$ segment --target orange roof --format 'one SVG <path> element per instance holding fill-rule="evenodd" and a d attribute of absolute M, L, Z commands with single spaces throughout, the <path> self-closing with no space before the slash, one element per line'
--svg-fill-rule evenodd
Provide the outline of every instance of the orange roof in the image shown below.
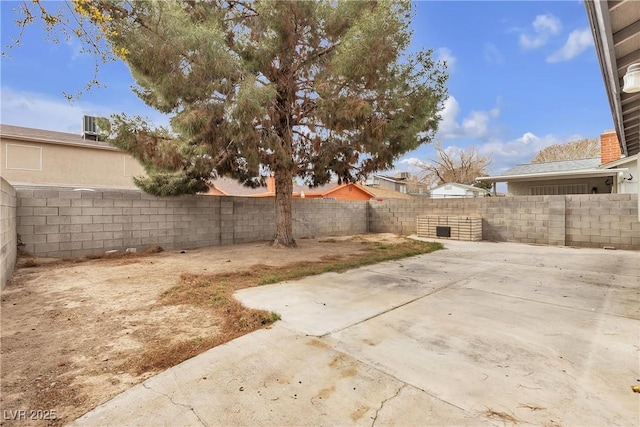
<path fill-rule="evenodd" d="M 365 186 L 360 184 L 348 183 L 339 185 L 334 182 L 312 188 L 306 186 L 294 185 L 293 192 L 293 197 L 300 198 L 304 192 L 305 198 L 334 198 L 338 200 L 368 200 L 374 198 L 399 199 L 411 199 L 408 195 L 395 191 L 377 187 Z M 274 197 L 276 192 L 270 191 L 265 191 L 265 187 L 252 188 L 244 186 L 237 181 L 229 178 L 218 178 L 213 183 L 213 187 L 208 194 L 213 195 L 223 195 L 257 197 Z"/>

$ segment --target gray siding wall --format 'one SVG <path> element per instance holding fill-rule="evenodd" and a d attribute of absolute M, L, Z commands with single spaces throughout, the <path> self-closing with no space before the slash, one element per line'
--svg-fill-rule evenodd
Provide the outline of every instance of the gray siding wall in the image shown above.
<path fill-rule="evenodd" d="M 15 266 L 17 253 L 17 236 L 16 232 L 17 228 L 17 199 L 15 189 L 6 181 L 0 177 L 0 241 L 1 245 L 0 252 L 0 289 L 3 289 Z"/>

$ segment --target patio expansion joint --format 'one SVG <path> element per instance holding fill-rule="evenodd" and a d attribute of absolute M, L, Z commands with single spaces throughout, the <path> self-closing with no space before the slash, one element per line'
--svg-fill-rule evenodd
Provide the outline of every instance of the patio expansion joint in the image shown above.
<path fill-rule="evenodd" d="M 614 314 L 603 312 L 575 307 L 549 302 L 528 298 L 491 291 L 475 288 L 466 288 L 476 291 L 504 297 L 508 298 L 512 298 L 530 302 L 552 306 L 561 308 L 589 313 L 618 318 L 637 321 L 639 319 L 633 317 L 621 315 Z"/>
<path fill-rule="evenodd" d="M 424 294 L 397 305 L 394 306 L 352 324 L 330 331 L 321 335 L 314 336 L 318 338 L 324 338 L 334 333 L 342 331 L 354 326 L 361 324 L 381 316 L 399 308 L 400 308 L 420 300 L 435 294 L 439 292 L 450 288 L 459 283 L 470 279 L 483 273 L 484 272 L 478 272 L 462 279 L 450 283 L 430 291 Z"/>
<path fill-rule="evenodd" d="M 160 392 L 156 390 L 151 387 L 145 382 L 143 382 L 142 385 L 144 388 L 162 396 L 166 397 L 174 406 L 182 407 L 191 411 L 196 417 L 202 426 L 209 427 L 200 417 L 193 407 L 190 405 L 174 401 L 172 397 L 168 394 Z"/>

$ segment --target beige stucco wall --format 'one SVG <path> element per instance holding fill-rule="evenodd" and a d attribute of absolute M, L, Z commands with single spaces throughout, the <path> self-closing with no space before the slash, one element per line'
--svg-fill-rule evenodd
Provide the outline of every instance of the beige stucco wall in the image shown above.
<path fill-rule="evenodd" d="M 48 143 L 25 141 L 5 137 L 0 140 L 0 175 L 11 184 L 31 184 L 121 188 L 136 188 L 131 177 L 144 175 L 144 170 L 140 164 L 128 154 L 111 147 L 86 147 Z"/>
<path fill-rule="evenodd" d="M 567 180 L 545 180 L 537 181 L 515 182 L 509 182 L 507 185 L 508 191 L 508 195 L 513 196 L 527 196 L 531 195 L 531 187 L 538 186 L 547 186 L 573 184 L 586 184 L 588 195 L 593 188 L 597 188 L 597 194 L 607 194 L 615 192 L 615 187 L 617 183 L 613 182 L 612 186 L 606 184 L 607 178 L 605 177 L 598 177 L 596 178 L 587 178 Z M 609 182 L 614 181 L 614 180 L 609 179 Z"/>

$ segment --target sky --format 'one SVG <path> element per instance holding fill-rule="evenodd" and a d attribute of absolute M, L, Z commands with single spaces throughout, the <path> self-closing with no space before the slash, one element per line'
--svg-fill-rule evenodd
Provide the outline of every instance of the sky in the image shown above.
<path fill-rule="evenodd" d="M 412 24 L 414 36 L 410 50 L 433 48 L 435 58 L 446 62 L 450 76 L 447 84 L 449 96 L 441 113 L 442 119 L 433 143 L 401 156 L 395 164 L 395 171 L 419 172 L 418 163 L 433 159 L 435 142 L 452 151 L 474 147 L 479 154 L 493 158 L 487 172 L 492 175 L 499 175 L 515 165 L 528 162 L 545 146 L 585 137 L 595 137 L 614 127 L 583 1 L 420 1 L 415 3 L 415 14 Z M 107 116 L 114 113 L 145 116 L 159 125 L 168 125 L 168 117 L 149 108 L 130 91 L 135 82 L 122 62 L 103 64 L 97 77 L 106 87 L 93 89 L 83 94 L 79 101 L 68 102 L 62 93 L 78 93 L 93 76 L 94 58 L 81 54 L 78 41 L 52 43 L 41 26 L 33 25 L 25 29 L 19 46 L 7 52 L 9 56 L 2 58 L 0 72 L 0 123 L 80 134 L 82 115 Z M 19 32 L 15 24 L 18 2 L 0 1 L 2 51 Z"/>

